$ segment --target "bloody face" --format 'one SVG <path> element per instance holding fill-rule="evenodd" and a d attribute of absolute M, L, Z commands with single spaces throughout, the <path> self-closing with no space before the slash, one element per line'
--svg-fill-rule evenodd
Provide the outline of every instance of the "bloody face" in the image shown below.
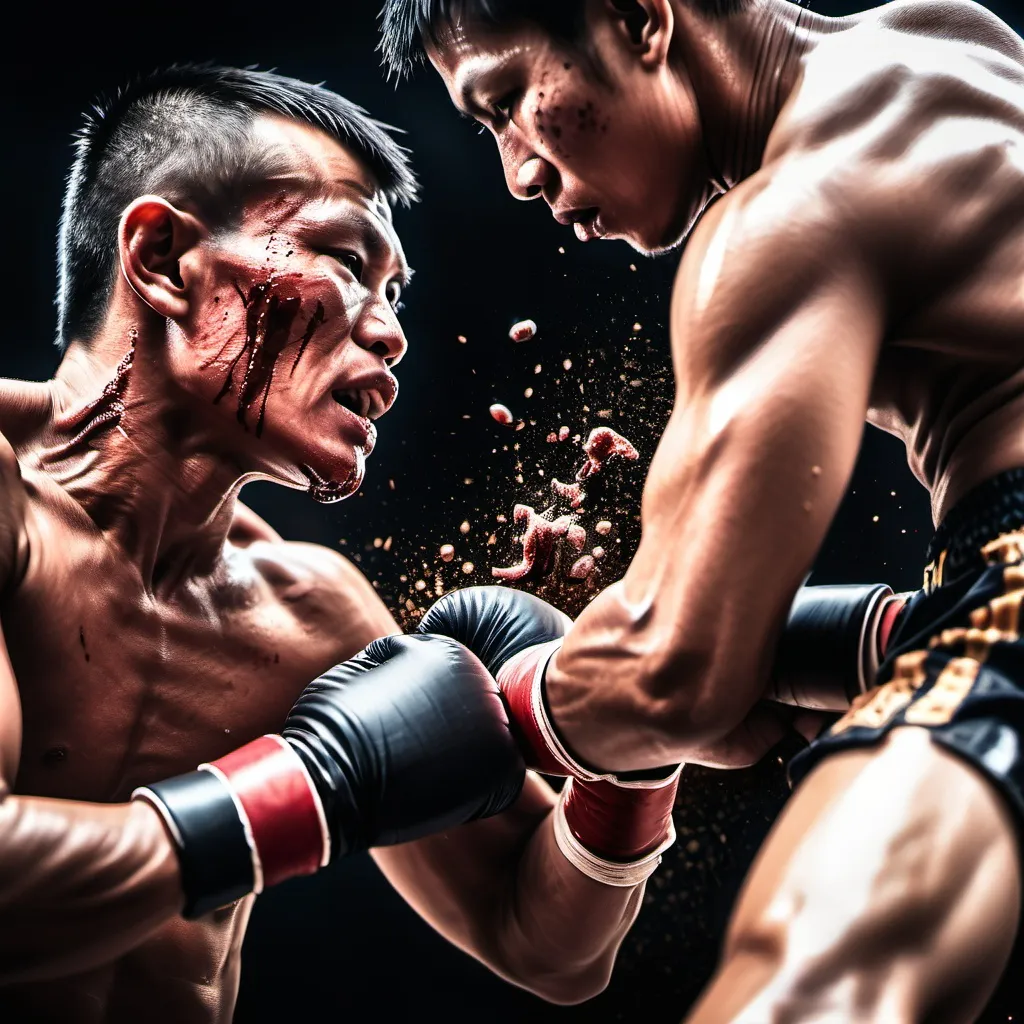
<path fill-rule="evenodd" d="M 336 141 L 317 131 L 283 119 L 266 117 L 256 123 L 260 144 L 279 150 L 281 168 L 246 205 L 239 224 L 208 238 L 183 261 L 192 297 L 188 318 L 172 326 L 173 378 L 209 412 L 211 424 L 258 472 L 284 482 L 305 482 L 313 496 L 323 501 L 339 500 L 358 489 L 377 433 L 374 422 L 390 408 L 398 389 L 391 369 L 407 348 L 395 309 L 408 272 L 388 206 L 368 171 Z"/>
<path fill-rule="evenodd" d="M 674 69 L 644 67 L 629 46 L 628 36 L 611 16 L 594 11 L 588 19 L 588 56 L 559 43 L 534 24 L 497 28 L 468 19 L 445 27 L 427 52 L 458 108 L 487 127 L 496 139 L 509 190 L 520 199 L 544 198 L 558 222 L 573 225 L 578 239 L 621 238 L 642 252 L 658 252 L 676 245 L 692 225 L 706 200 L 709 176 L 704 161 L 700 122 L 692 92 Z"/>

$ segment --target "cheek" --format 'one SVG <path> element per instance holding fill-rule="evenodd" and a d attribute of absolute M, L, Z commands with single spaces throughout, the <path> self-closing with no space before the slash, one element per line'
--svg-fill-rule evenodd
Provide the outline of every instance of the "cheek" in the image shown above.
<path fill-rule="evenodd" d="M 197 396 L 230 410 L 244 426 L 260 435 L 271 396 L 316 389 L 317 371 L 327 357 L 350 333 L 353 309 L 358 303 L 357 289 L 347 288 L 325 271 L 321 261 L 300 256 L 286 240 L 271 239 L 259 256 L 247 254 L 220 262 L 212 270 L 205 294 L 198 297 L 193 318 L 183 328 L 187 366 L 182 368 Z"/>
<path fill-rule="evenodd" d="M 612 128 L 611 98 L 603 95 L 587 82 L 582 73 L 568 60 L 541 75 L 537 89 L 527 98 L 526 113 L 538 141 L 555 156 L 567 161 L 579 158 L 593 152 Z"/>

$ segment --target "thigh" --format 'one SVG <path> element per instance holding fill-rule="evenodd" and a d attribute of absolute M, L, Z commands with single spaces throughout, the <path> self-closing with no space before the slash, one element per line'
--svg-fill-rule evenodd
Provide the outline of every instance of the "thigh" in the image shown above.
<path fill-rule="evenodd" d="M 758 1021 L 971 1021 L 980 1013 L 1004 969 L 1016 935 L 1020 897 L 1019 858 L 1014 824 L 1003 799 L 985 777 L 956 755 L 932 741 L 926 730 L 905 726 L 890 733 L 879 747 L 835 753 L 810 772 L 776 825 L 749 876 L 730 927 L 722 968 L 691 1020 L 695 1022 Z"/>

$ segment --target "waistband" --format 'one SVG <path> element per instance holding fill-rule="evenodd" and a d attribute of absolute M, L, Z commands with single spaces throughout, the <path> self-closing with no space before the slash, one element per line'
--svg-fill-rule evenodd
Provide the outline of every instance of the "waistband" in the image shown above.
<path fill-rule="evenodd" d="M 936 531 L 929 545 L 924 576 L 924 590 L 930 591 L 974 569 L 982 567 L 987 563 L 981 549 L 1003 535 L 1024 528 L 1024 466 L 1005 471 L 991 478 L 970 491 L 946 515 Z"/>

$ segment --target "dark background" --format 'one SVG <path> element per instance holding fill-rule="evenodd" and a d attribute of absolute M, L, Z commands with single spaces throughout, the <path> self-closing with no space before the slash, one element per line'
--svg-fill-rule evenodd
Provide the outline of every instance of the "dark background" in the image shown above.
<path fill-rule="evenodd" d="M 263 485 L 246 490 L 246 498 L 287 536 L 337 546 L 360 563 L 395 613 L 409 623 L 441 587 L 489 580 L 489 567 L 516 562 L 512 526 L 495 520 L 517 501 L 540 502 L 552 474 L 567 478 L 579 456 L 572 441 L 549 446 L 545 436 L 565 423 L 574 435 L 606 422 L 633 439 L 647 464 L 668 412 L 671 394 L 666 315 L 677 256 L 644 261 L 621 243 L 582 246 L 539 205 L 518 204 L 506 192 L 492 142 L 453 114 L 439 81 L 426 72 L 397 90 L 383 79 L 375 52 L 375 3 L 135 5 L 116 15 L 96 4 L 71 12 L 42 4 L 19 7 L 19 27 L 9 22 L 1 94 L 9 141 L 0 171 L 4 209 L 3 376 L 43 379 L 54 369 L 54 241 L 72 134 L 92 96 L 113 90 L 130 75 L 175 61 L 204 60 L 268 68 L 327 84 L 407 132 L 425 201 L 396 219 L 416 275 L 403 318 L 412 347 L 400 370 L 402 397 L 383 425 L 363 493 L 339 506 L 319 507 L 305 496 Z M 421 1013 L 459 1021 L 678 1021 L 714 966 L 721 930 L 742 875 L 787 793 L 781 762 L 784 750 L 753 770 L 728 774 L 686 768 L 676 813 L 679 841 L 654 879 L 607 994 L 577 1009 L 552 1008 L 503 983 L 436 937 L 388 887 L 367 856 L 353 859 L 312 880 L 284 885 L 259 900 L 247 942 L 237 1020 L 240 1024 L 328 1015 L 349 1021 L 390 1020 Z M 870 429 L 849 494 L 822 550 L 812 582 L 886 580 L 898 590 L 917 588 L 930 528 L 926 495 L 906 469 L 899 444 Z M 616 580 L 635 545 L 643 464 L 620 473 L 592 511 L 616 522 L 597 582 L 545 593 L 575 614 L 594 590 Z M 527 423 L 519 432 L 497 426 L 486 413 L 492 401 L 502 401 Z M 511 322 L 533 317 L 541 328 L 534 341 L 514 346 L 506 336 Z M 457 545 L 457 559 L 445 566 L 436 555 L 446 541 Z M 822 14 L 849 13 L 851 4 L 819 0 Z M 1020 29 L 1010 1 L 989 5 Z"/>

